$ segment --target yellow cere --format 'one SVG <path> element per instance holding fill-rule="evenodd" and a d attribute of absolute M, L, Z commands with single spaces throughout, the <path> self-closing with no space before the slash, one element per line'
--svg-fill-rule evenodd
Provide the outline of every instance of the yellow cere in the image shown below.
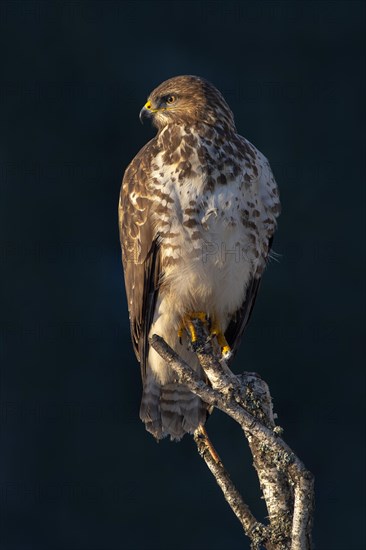
<path fill-rule="evenodd" d="M 150 100 L 144 105 L 144 109 L 145 108 L 150 111 L 150 112 L 155 113 L 159 111 L 163 111 L 170 110 L 168 107 L 162 107 L 159 109 L 152 109 L 152 105 Z"/>
<path fill-rule="evenodd" d="M 156 112 L 159 110 L 157 109 L 152 109 L 151 101 L 147 101 L 147 102 L 144 106 L 146 109 L 152 112 Z"/>

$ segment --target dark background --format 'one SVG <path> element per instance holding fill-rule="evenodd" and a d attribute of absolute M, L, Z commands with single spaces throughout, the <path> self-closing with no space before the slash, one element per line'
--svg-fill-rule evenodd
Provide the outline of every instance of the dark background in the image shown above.
<path fill-rule="evenodd" d="M 139 370 L 130 343 L 117 228 L 117 204 L 121 177 L 128 163 L 154 131 L 138 122 L 138 113 L 149 92 L 163 80 L 178 74 L 198 74 L 212 81 L 225 95 L 235 114 L 238 129 L 269 158 L 281 191 L 283 209 L 274 248 L 282 256 L 268 267 L 253 317 L 233 369 L 257 371 L 268 381 L 285 438 L 316 477 L 316 511 L 314 535 L 317 550 L 364 550 L 364 495 L 363 367 L 361 341 L 364 295 L 363 247 L 364 243 L 363 120 L 364 7 L 362 2 L 113 2 L 13 2 L 0 3 L 2 68 L 1 73 L 1 271 L 2 275 L 0 464 L 1 550 L 168 550 L 218 550 L 250 548 L 239 525 L 188 436 L 180 444 L 156 443 L 137 418 L 141 391 Z M 207 427 L 235 482 L 260 519 L 265 514 L 245 441 L 234 423 L 216 411 Z"/>

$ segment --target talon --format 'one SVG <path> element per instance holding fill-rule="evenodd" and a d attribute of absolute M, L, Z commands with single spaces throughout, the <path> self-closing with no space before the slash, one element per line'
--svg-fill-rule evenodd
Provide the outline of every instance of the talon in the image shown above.
<path fill-rule="evenodd" d="M 218 321 L 214 321 L 212 325 L 211 332 L 211 336 L 216 336 L 217 342 L 221 349 L 221 353 L 222 357 L 226 360 L 230 358 L 232 352 L 230 347 L 226 339 L 224 334 L 221 330 L 217 322 Z"/>
<path fill-rule="evenodd" d="M 184 329 L 182 322 L 178 330 L 178 339 L 181 346 L 182 344 L 183 329 L 183 327 Z"/>
<path fill-rule="evenodd" d="M 197 333 L 196 328 L 193 322 L 193 320 L 199 319 L 205 326 L 207 323 L 207 317 L 206 313 L 202 312 L 192 312 L 185 315 L 182 320 L 180 326 L 178 330 L 178 338 L 180 343 L 182 343 L 183 329 L 186 329 L 189 334 L 191 342 L 194 345 L 197 341 Z"/>
<path fill-rule="evenodd" d="M 232 353 L 230 346 L 226 343 L 227 344 L 223 346 L 221 351 L 222 355 L 222 357 L 226 360 L 227 360 L 231 357 Z"/>

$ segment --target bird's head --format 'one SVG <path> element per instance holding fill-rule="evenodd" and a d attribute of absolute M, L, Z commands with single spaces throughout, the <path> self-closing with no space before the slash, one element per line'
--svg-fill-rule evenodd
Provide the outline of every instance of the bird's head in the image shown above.
<path fill-rule="evenodd" d="M 147 118 L 151 118 L 154 125 L 160 130 L 169 124 L 186 124 L 191 125 L 199 122 L 211 125 L 215 125 L 220 123 L 224 126 L 228 126 L 234 129 L 234 123 L 233 114 L 222 95 L 213 85 L 201 77 L 186 75 L 172 78 L 166 81 L 161 84 L 151 92 L 146 103 L 140 112 L 140 120 Z"/>

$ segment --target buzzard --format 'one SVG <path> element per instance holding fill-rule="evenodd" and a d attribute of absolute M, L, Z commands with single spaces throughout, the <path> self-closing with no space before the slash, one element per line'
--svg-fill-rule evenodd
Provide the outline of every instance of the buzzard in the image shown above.
<path fill-rule="evenodd" d="M 207 406 L 185 387 L 178 384 L 166 363 L 149 345 L 149 338 L 155 333 L 161 336 L 200 376 L 204 377 L 194 353 L 195 330 L 192 321 L 196 318 L 204 320 L 220 353 L 228 360 L 234 356 L 252 311 L 262 274 L 267 262 L 280 205 L 277 186 L 267 159 L 248 141 L 237 133 L 232 112 L 220 92 L 205 79 L 195 76 L 178 76 L 163 82 L 150 95 L 140 114 L 140 119 L 150 118 L 157 129 L 157 135 L 143 147 L 126 169 L 122 183 L 119 205 L 119 225 L 123 265 L 133 347 L 141 368 L 143 388 L 140 416 L 148 431 L 158 439 L 168 436 L 175 440 L 203 425 L 207 417 Z"/>

